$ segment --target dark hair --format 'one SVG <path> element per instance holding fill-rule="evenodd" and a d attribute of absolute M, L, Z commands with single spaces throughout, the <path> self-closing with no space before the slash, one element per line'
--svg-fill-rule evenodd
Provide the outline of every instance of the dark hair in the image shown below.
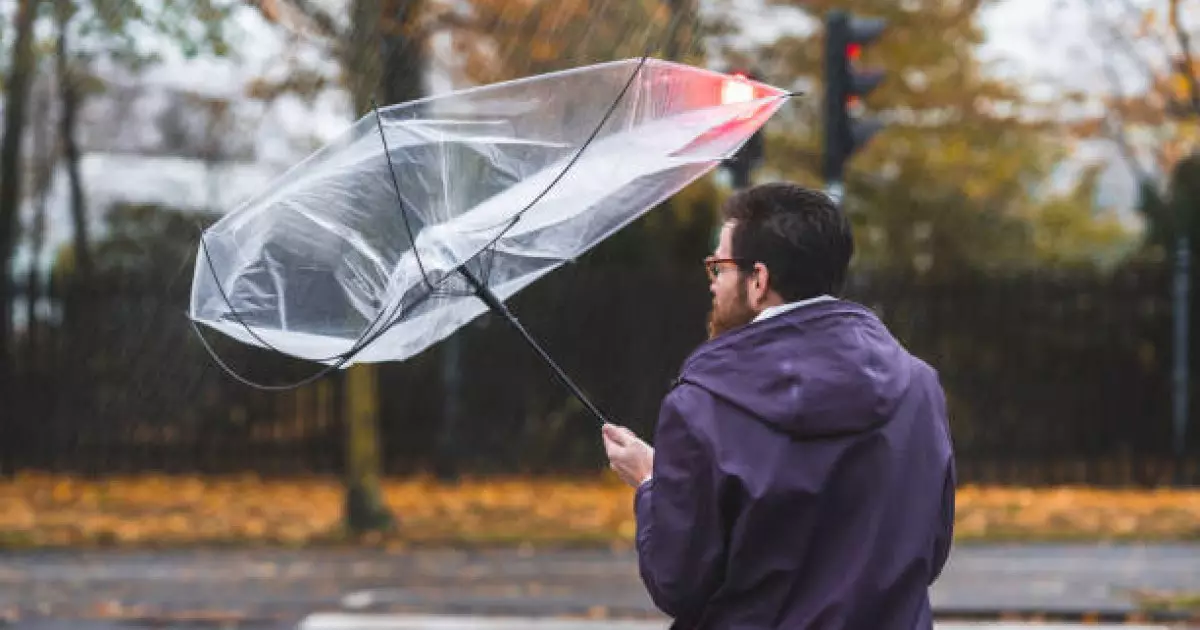
<path fill-rule="evenodd" d="M 854 248 L 852 232 L 848 219 L 825 193 L 787 183 L 768 183 L 737 192 L 726 201 L 723 207 L 724 220 L 734 222 L 731 237 L 731 255 L 741 261 L 740 267 L 745 273 L 757 262 L 767 267 L 770 273 L 770 286 L 787 302 L 840 292 Z"/>

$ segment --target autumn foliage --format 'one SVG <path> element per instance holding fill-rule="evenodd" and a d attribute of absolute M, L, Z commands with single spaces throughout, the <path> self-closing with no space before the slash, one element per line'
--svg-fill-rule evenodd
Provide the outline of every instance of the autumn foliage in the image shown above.
<path fill-rule="evenodd" d="M 386 481 L 383 485 L 384 500 L 400 518 L 397 530 L 366 541 L 349 541 L 340 533 L 343 492 L 337 479 L 262 480 L 252 477 L 216 478 L 144 476 L 90 480 L 62 476 L 28 475 L 0 482 L 0 547 L 250 545 L 296 546 L 369 543 L 400 547 L 408 545 L 512 545 L 521 544 L 630 546 L 634 532 L 631 490 L 609 477 L 571 480 L 526 479 L 470 480 L 452 486 L 421 478 Z M 958 494 L 957 540 L 1167 540 L 1200 539 L 1200 490 L 1106 490 L 1072 487 L 1041 489 L 964 487 Z"/>

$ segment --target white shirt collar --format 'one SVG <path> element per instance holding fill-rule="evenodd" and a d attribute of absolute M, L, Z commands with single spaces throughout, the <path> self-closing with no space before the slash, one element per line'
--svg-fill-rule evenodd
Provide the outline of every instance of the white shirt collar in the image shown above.
<path fill-rule="evenodd" d="M 760 312 L 755 318 L 753 322 L 763 321 L 769 318 L 774 317 L 801 307 L 817 303 L 836 300 L 833 296 L 827 295 L 821 295 L 815 297 L 769 307 Z"/>

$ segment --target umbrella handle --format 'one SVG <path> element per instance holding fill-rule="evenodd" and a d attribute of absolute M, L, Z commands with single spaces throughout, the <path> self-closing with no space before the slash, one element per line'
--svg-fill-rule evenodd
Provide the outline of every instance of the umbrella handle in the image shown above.
<path fill-rule="evenodd" d="M 504 318 L 525 340 L 551 369 L 560 381 L 587 409 L 600 423 L 609 423 L 607 417 L 587 397 L 565 372 L 531 335 L 492 290 L 464 265 L 457 269 L 472 287 L 479 298 L 492 310 Z"/>

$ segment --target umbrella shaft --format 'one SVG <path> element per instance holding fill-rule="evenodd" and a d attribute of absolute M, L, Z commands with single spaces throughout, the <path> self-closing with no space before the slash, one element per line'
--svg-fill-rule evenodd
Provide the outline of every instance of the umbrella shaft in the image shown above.
<path fill-rule="evenodd" d="M 608 423 L 607 419 L 603 414 L 585 395 L 582 391 L 524 327 L 497 296 L 464 265 L 458 269 L 475 291 L 477 296 L 492 310 L 506 319 L 509 324 L 518 331 L 525 340 L 538 354 L 563 384 L 588 410 L 598 420 L 602 423 Z"/>

